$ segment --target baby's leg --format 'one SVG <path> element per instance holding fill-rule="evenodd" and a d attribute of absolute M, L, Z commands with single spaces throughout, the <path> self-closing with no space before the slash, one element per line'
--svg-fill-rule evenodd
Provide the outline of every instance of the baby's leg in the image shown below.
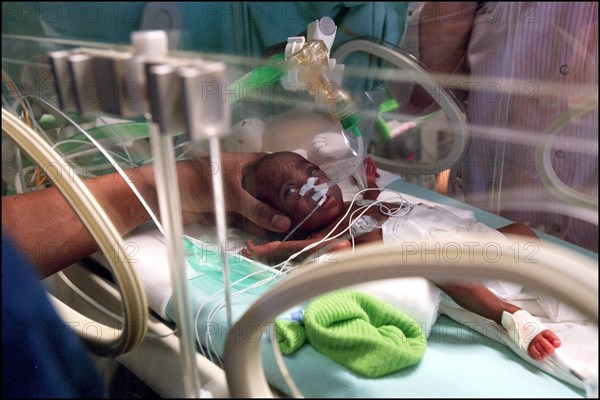
<path fill-rule="evenodd" d="M 470 284 L 453 284 L 437 285 L 443 290 L 459 305 L 468 310 L 484 317 L 492 320 L 501 325 L 503 312 L 507 312 L 512 314 L 520 310 L 520 308 L 504 301 L 499 298 L 482 284 L 478 283 Z M 536 335 L 531 341 L 527 349 L 528 355 L 535 360 L 540 360 L 554 353 L 555 348 L 559 347 L 561 343 L 558 337 L 551 331 L 546 329 Z"/>
<path fill-rule="evenodd" d="M 554 353 L 554 349 L 559 347 L 561 344 L 560 340 L 555 333 L 547 329 L 546 329 L 534 337 L 528 347 L 528 352 L 529 356 L 536 360 L 541 360 L 547 356 Z M 520 223 L 514 223 L 498 229 L 501 233 L 520 235 L 537 239 L 539 238 L 534 231 L 527 225 Z M 512 310 L 511 314 L 515 312 Z"/>

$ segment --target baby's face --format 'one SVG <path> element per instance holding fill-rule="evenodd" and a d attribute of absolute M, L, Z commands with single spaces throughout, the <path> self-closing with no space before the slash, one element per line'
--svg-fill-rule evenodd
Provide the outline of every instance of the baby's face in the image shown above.
<path fill-rule="evenodd" d="M 258 172 L 257 181 L 261 183 L 258 188 L 259 196 L 276 208 L 290 217 L 292 221 L 293 228 L 304 219 L 317 205 L 320 198 L 313 200 L 315 192 L 312 188 L 304 196 L 300 196 L 300 189 L 312 177 L 316 178 L 315 186 L 331 182 L 324 172 L 316 165 L 311 163 L 301 156 L 294 153 L 285 153 L 285 154 L 262 165 Z M 299 229 L 306 232 L 314 232 L 324 228 L 344 213 L 344 206 L 342 192 L 338 185 L 331 185 L 327 191 L 325 201 L 319 208 Z"/>

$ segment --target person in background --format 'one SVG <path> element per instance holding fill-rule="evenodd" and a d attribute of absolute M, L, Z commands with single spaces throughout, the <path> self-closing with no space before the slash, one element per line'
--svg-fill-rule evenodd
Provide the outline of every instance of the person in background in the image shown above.
<path fill-rule="evenodd" d="M 598 225 L 577 217 L 575 206 L 554 197 L 544 184 L 539 173 L 541 166 L 536 158 L 536 147 L 545 141 L 551 133 L 551 124 L 593 99 L 597 102 L 598 76 L 598 4 L 594 2 L 425 2 L 417 4 L 410 20 L 404 47 L 414 53 L 422 63 L 441 76 L 454 82 L 466 82 L 456 93 L 463 99 L 470 126 L 471 142 L 464 160 L 458 168 L 459 180 L 450 195 L 463 196 L 467 203 L 565 240 L 594 252 L 598 251 Z M 597 152 L 598 128 L 598 109 L 595 105 L 557 131 L 550 156 L 553 170 L 561 181 L 574 190 L 598 199 L 598 163 Z M 410 97 L 410 107 L 415 113 L 431 105 L 433 99 L 423 90 L 415 90 Z"/>

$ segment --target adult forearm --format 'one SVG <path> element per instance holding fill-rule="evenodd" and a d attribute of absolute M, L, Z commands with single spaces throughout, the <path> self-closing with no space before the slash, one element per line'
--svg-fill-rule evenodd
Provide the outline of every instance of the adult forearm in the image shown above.
<path fill-rule="evenodd" d="M 57 189 L 53 187 L 37 191 L 2 198 L 3 228 L 13 239 L 30 260 L 37 266 L 43 276 L 47 276 L 98 250 L 97 244 L 75 212 Z M 184 223 L 193 222 L 201 213 L 214 213 L 213 178 L 217 171 L 221 173 L 225 189 L 225 202 L 228 210 L 244 216 L 265 229 L 284 231 L 289 228 L 289 219 L 279 215 L 271 208 L 255 199 L 241 188 L 241 170 L 246 164 L 260 158 L 260 153 L 223 153 L 221 165 L 216 165 L 206 158 L 177 162 L 177 173 Z M 110 218 L 120 234 L 125 235 L 152 217 L 122 176 L 115 173 L 86 180 L 85 184 Z M 153 166 L 147 166 L 125 170 L 127 175 L 155 215 L 160 219 Z"/>
<path fill-rule="evenodd" d="M 98 250 L 97 244 L 77 214 L 55 186 L 46 189 L 2 198 L 2 221 L 4 231 L 11 236 L 21 250 L 38 269 L 44 277 L 64 268 Z M 122 177 L 117 174 L 111 174 L 85 181 L 85 185 L 103 208 L 119 232 L 124 235 L 151 217 Z M 149 175 L 138 173 L 137 169 L 128 172 L 137 187 L 154 210 L 158 210 L 153 181 L 149 180 Z"/>

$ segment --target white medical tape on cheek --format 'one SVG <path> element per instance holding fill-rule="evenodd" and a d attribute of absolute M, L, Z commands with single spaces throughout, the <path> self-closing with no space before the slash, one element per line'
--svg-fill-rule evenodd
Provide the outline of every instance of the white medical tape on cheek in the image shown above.
<path fill-rule="evenodd" d="M 501 321 L 502 325 L 506 330 L 511 340 L 518 345 L 521 350 L 527 353 L 530 342 L 539 334 L 548 328 L 538 319 L 525 310 L 519 310 L 512 314 L 505 311 L 503 312 Z"/>
<path fill-rule="evenodd" d="M 300 189 L 299 194 L 300 196 L 304 196 L 308 191 L 314 188 L 314 184 L 316 180 L 316 177 L 309 177 L 306 184 L 303 185 Z"/>

